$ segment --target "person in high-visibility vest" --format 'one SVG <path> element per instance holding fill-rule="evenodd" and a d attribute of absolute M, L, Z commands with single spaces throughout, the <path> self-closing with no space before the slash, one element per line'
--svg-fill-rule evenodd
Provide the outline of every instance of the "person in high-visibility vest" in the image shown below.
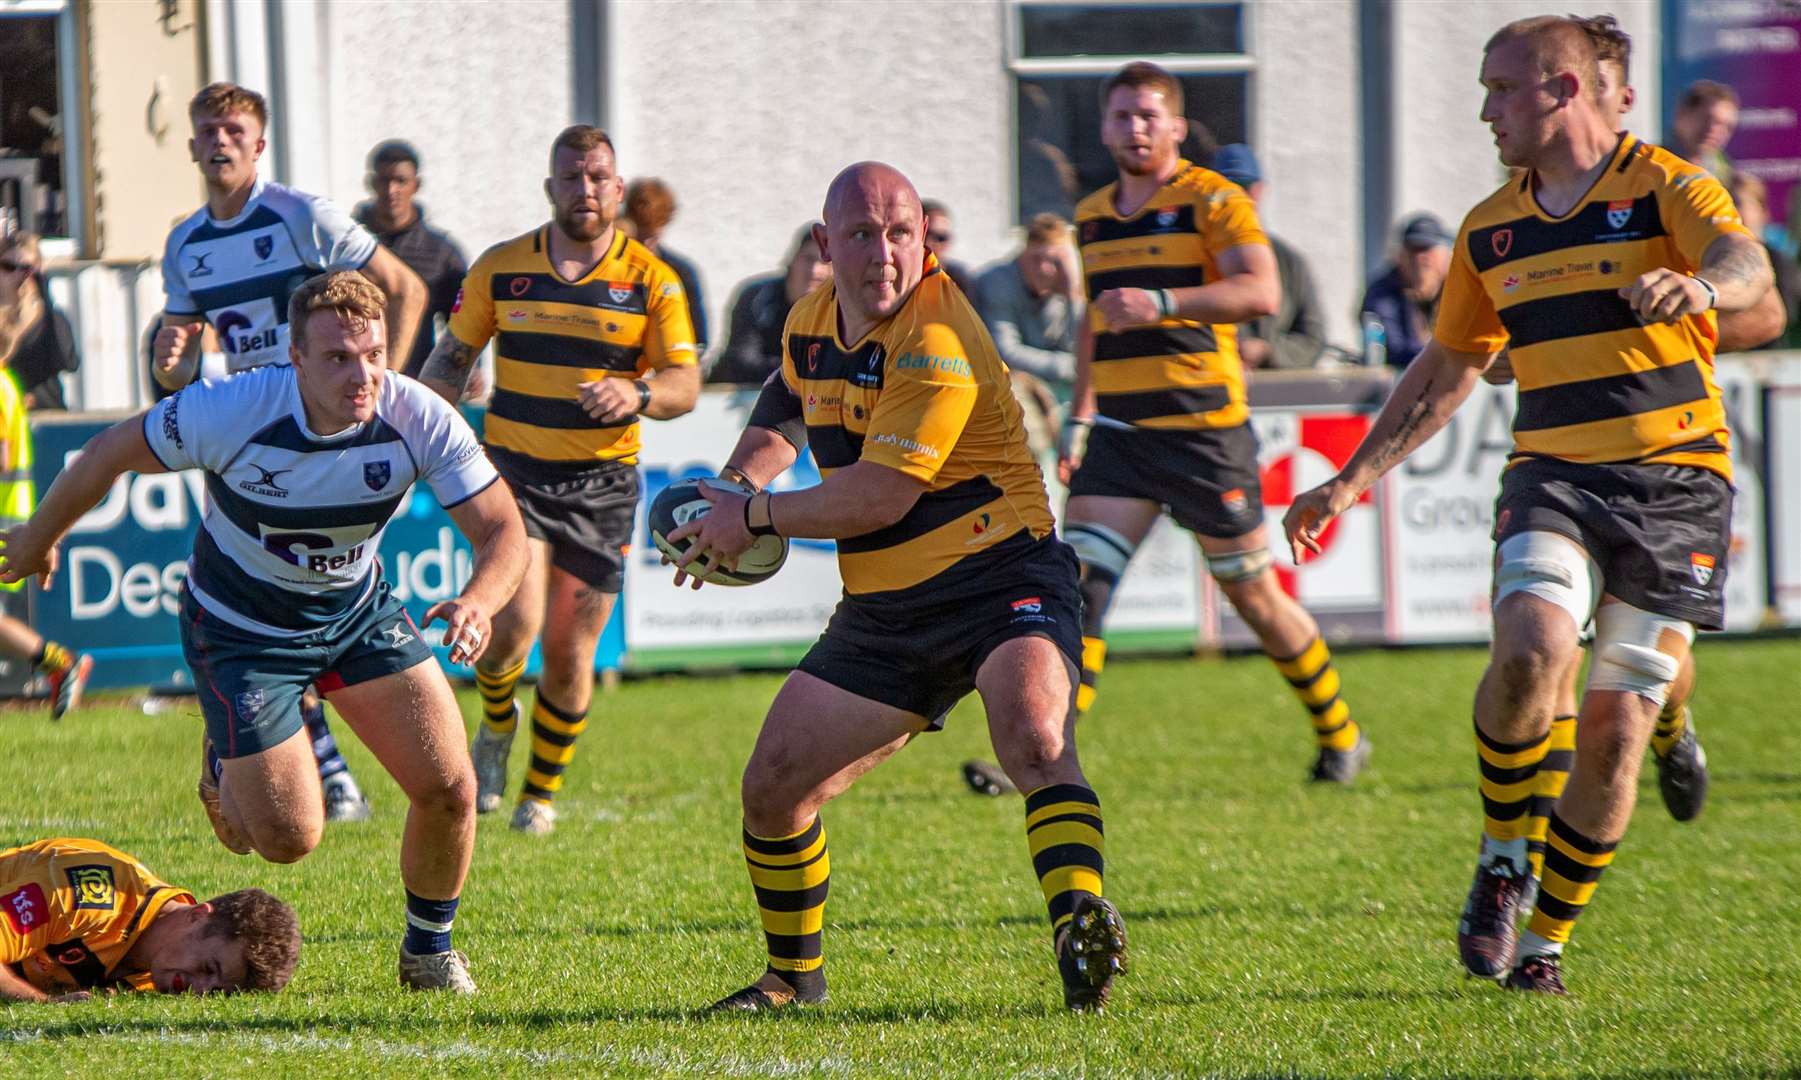
<path fill-rule="evenodd" d="M 6 356 L 0 354 L 0 529 L 9 529 L 26 521 L 34 510 L 35 493 L 31 475 L 32 445 L 24 400 L 13 373 L 5 367 Z M 59 719 L 78 704 L 94 664 L 92 658 L 43 637 L 21 619 L 0 613 L 0 656 L 27 661 L 48 680 L 52 719 Z M 11 584 L 0 583 L 0 590 L 11 592 L 24 588 L 24 581 Z"/>

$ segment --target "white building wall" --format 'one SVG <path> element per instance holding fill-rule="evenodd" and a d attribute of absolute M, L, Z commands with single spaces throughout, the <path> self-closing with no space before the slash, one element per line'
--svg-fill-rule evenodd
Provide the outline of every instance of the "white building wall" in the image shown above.
<path fill-rule="evenodd" d="M 533 228 L 550 216 L 542 188 L 549 146 L 573 115 L 569 3 L 565 0 L 462 0 L 452 3 L 411 0 L 321 4 L 324 26 L 320 36 L 328 71 L 329 184 L 323 192 L 347 208 L 364 198 L 366 154 L 381 140 L 400 137 L 416 145 L 422 159 L 420 200 L 431 223 L 456 237 L 471 260 L 488 246 Z"/>
<path fill-rule="evenodd" d="M 1362 294 L 1362 142 L 1359 136 L 1359 71 L 1357 9 L 1353 3 L 1312 0 L 1265 0 L 1252 6 L 1253 40 L 1257 66 L 1253 79 L 1251 129 L 1266 182 L 1260 214 L 1266 228 L 1299 250 L 1310 263 L 1329 341 L 1348 346 L 1356 344 L 1355 307 Z"/>
<path fill-rule="evenodd" d="M 1392 87 L 1397 155 L 1394 205 L 1399 216 L 1422 210 L 1438 214 L 1453 230 L 1472 207 L 1496 189 L 1506 178 L 1487 125 L 1479 120 L 1483 91 L 1478 80 L 1483 46 L 1496 30 L 1512 20 L 1564 10 L 1537 0 L 1414 0 L 1394 4 L 1395 58 Z M 1637 108 L 1627 124 L 1634 132 L 1654 140 L 1660 136 L 1656 113 L 1659 90 L 1658 10 L 1655 0 L 1618 0 L 1603 7 L 1615 15 L 1634 42 L 1630 77 L 1637 91 Z"/>
<path fill-rule="evenodd" d="M 609 43 L 610 124 L 626 176 L 659 176 L 671 185 L 681 205 L 666 242 L 700 267 L 716 341 L 723 341 L 732 292 L 743 279 L 777 270 L 798 227 L 818 216 L 828 182 L 844 166 L 864 158 L 888 161 L 910 177 L 924 196 L 946 202 L 956 219 L 958 238 L 952 257 L 976 266 L 1007 254 L 1013 202 L 1011 88 L 1002 39 L 1004 9 L 998 3 L 895 0 L 880 4 L 810 0 L 693 0 L 681 4 L 615 0 Z"/>

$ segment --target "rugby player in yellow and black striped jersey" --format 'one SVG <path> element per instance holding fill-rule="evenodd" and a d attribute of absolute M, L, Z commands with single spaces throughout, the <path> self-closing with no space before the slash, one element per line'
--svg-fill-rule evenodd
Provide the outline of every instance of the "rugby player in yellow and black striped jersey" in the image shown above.
<path fill-rule="evenodd" d="M 302 942 L 293 909 L 260 889 L 241 890 L 200 903 L 190 892 L 164 883 L 131 856 L 96 840 L 58 837 L 0 851 L 0 1001 L 81 1001 L 95 992 L 119 990 L 195 993 L 282 989 L 292 975 Z"/>
<path fill-rule="evenodd" d="M 636 466 L 641 418 L 670 419 L 692 410 L 700 383 L 691 317 L 678 276 L 649 251 L 615 227 L 623 191 L 610 138 L 597 128 L 576 124 L 553 142 L 545 190 L 555 211 L 551 223 L 485 251 L 468 273 L 445 333 L 421 372 L 421 379 L 453 403 L 461 397 L 476 355 L 492 339 L 495 345 L 495 386 L 484 426 L 488 454 L 515 493 L 530 541 L 533 562 L 524 584 L 493 622 L 494 639 L 477 665 L 485 719 L 472 748 L 480 813 L 500 807 L 518 711 L 514 692 L 533 642 L 542 631 L 543 667 L 532 711 L 532 754 L 512 826 L 539 835 L 554 828 L 552 802 L 585 724 L 592 691 L 594 650 L 620 589 L 639 493 Z"/>
<path fill-rule="evenodd" d="M 1119 169 L 1119 178 L 1078 204 L 1076 220 L 1090 308 L 1078 342 L 1075 395 L 1059 458 L 1069 489 L 1064 533 L 1081 558 L 1084 601 L 1080 710 L 1091 707 L 1105 656 L 1104 623 L 1111 596 L 1133 554 L 1162 512 L 1196 535 L 1215 580 L 1307 708 L 1318 745 L 1312 779 L 1349 783 L 1361 769 L 1371 750 L 1339 692 L 1339 677 L 1314 619 L 1280 587 L 1268 552 L 1254 433 L 1250 427 L 1235 325 L 1275 311 L 1281 295 L 1276 262 L 1251 200 L 1235 183 L 1179 157 L 1186 126 L 1180 82 L 1156 65 L 1136 61 L 1109 78 L 1102 88 L 1102 136 Z"/>
<path fill-rule="evenodd" d="M 1718 629 L 1722 618 L 1731 497 L 1727 428 L 1712 375 L 1716 313 L 1753 309 L 1772 285 L 1771 266 L 1717 182 L 1704 171 L 1616 130 L 1617 107 L 1602 104 L 1595 44 L 1578 19 L 1548 16 L 1510 23 L 1488 41 L 1482 68 L 1484 111 L 1505 164 L 1526 169 L 1471 213 L 1460 233 L 1432 341 L 1406 370 L 1366 440 L 1335 479 L 1295 500 L 1284 525 L 1295 548 L 1315 546 L 1322 527 L 1441 427 L 1503 347 L 1521 386 L 1514 453 L 1497 502 L 1494 643 L 1475 706 L 1485 821 L 1482 850 L 1457 937 L 1469 971 L 1527 990 L 1562 994 L 1561 951 L 1630 821 L 1644 748 L 1698 626 Z M 1529 872 L 1526 808 L 1534 791 L 1532 772 L 1545 755 L 1562 675 L 1592 617 L 1595 649 L 1579 720 L 1580 739 L 1615 750 L 1577 756 L 1566 787 L 1551 810 L 1539 891 L 1528 931 L 1514 927 Z"/>
<path fill-rule="evenodd" d="M 815 236 L 833 277 L 797 304 L 786 324 L 782 368 L 772 374 L 722 475 L 756 492 L 706 489 L 714 508 L 670 535 L 676 543 L 693 538 L 676 580 L 696 558 L 734 560 L 760 534 L 836 539 L 845 594 L 823 635 L 789 677 L 767 716 L 743 779 L 744 849 L 768 946 L 768 969 L 756 983 L 718 1002 L 718 1009 L 763 1009 L 824 1000 L 821 934 L 830 867 L 819 808 L 919 732 L 937 727 L 954 704 L 974 689 L 982 693 L 997 757 L 1026 798 L 1028 845 L 1049 913 L 1068 1007 L 1100 1008 L 1125 957 L 1124 925 L 1102 893 L 1101 807 L 1075 760 L 1073 703 L 1080 614 L 1076 559 L 1056 536 L 1041 475 L 1033 460 L 1005 367 L 974 310 L 924 247 L 923 212 L 914 186 L 890 166 L 862 162 L 834 179 Z M 810 446 L 825 478 L 816 486 L 776 495 L 760 490 L 795 461 L 801 446 Z"/>

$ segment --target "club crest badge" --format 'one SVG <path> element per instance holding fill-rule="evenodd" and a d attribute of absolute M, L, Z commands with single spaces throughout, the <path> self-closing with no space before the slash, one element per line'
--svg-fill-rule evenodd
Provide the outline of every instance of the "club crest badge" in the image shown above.
<path fill-rule="evenodd" d="M 529 277 L 521 275 L 513 277 L 510 281 L 508 286 L 510 294 L 516 298 L 523 297 L 530 290 L 531 282 Z"/>
<path fill-rule="evenodd" d="M 1633 202 L 1629 200 L 1613 200 L 1607 204 L 1606 219 L 1610 228 L 1616 231 L 1624 228 L 1629 221 L 1633 213 Z"/>
<path fill-rule="evenodd" d="M 1708 585 L 1714 575 L 1716 560 L 1713 556 L 1703 553 L 1695 552 L 1690 555 L 1691 571 L 1692 575 L 1697 584 L 1704 587 Z"/>
<path fill-rule="evenodd" d="M 263 235 L 255 238 L 253 244 L 254 251 L 259 261 L 266 261 L 272 256 L 274 245 L 274 237 L 270 235 Z"/>
<path fill-rule="evenodd" d="M 379 462 L 366 462 L 363 467 L 363 476 L 366 486 L 373 491 L 380 491 L 386 487 L 391 480 L 392 472 L 391 463 L 385 459 Z"/>

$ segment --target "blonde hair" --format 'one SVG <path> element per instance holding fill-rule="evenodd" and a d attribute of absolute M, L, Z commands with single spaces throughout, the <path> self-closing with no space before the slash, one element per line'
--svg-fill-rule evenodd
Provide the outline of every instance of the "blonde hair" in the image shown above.
<path fill-rule="evenodd" d="M 1053 243 L 1065 243 L 1071 239 L 1071 224 L 1058 215 L 1046 212 L 1033 216 L 1026 228 L 1026 244 Z"/>
<path fill-rule="evenodd" d="M 1517 20 L 1504 26 L 1493 35 L 1484 46 L 1485 55 L 1504 45 L 1517 40 L 1525 43 L 1541 74 L 1548 77 L 1566 69 L 1576 72 L 1583 84 L 1583 89 L 1592 100 L 1599 102 L 1599 59 L 1595 34 L 1586 20 L 1568 16 L 1545 15 Z"/>
<path fill-rule="evenodd" d="M 212 83 L 200 89 L 191 100 L 189 106 L 190 121 L 201 116 L 222 117 L 235 112 L 247 113 L 257 119 L 260 128 L 267 129 L 268 111 L 266 101 L 261 94 L 233 83 L 220 81 Z"/>
<path fill-rule="evenodd" d="M 295 349 L 304 352 L 306 320 L 315 312 L 332 311 L 349 325 L 353 333 L 360 333 L 368 323 L 384 318 L 387 299 L 383 291 L 356 271 L 336 271 L 316 276 L 308 280 L 292 294 L 288 307 L 288 317 L 290 342 Z"/>
<path fill-rule="evenodd" d="M 44 299 L 39 290 L 34 276 L 28 275 L 19 281 L 17 294 L 11 303 L 0 304 L 0 367 L 9 362 L 19 343 L 47 313 Z M 33 264 L 41 266 L 39 237 L 30 231 L 18 231 L 0 241 L 0 258 L 16 251 L 26 253 Z"/>

